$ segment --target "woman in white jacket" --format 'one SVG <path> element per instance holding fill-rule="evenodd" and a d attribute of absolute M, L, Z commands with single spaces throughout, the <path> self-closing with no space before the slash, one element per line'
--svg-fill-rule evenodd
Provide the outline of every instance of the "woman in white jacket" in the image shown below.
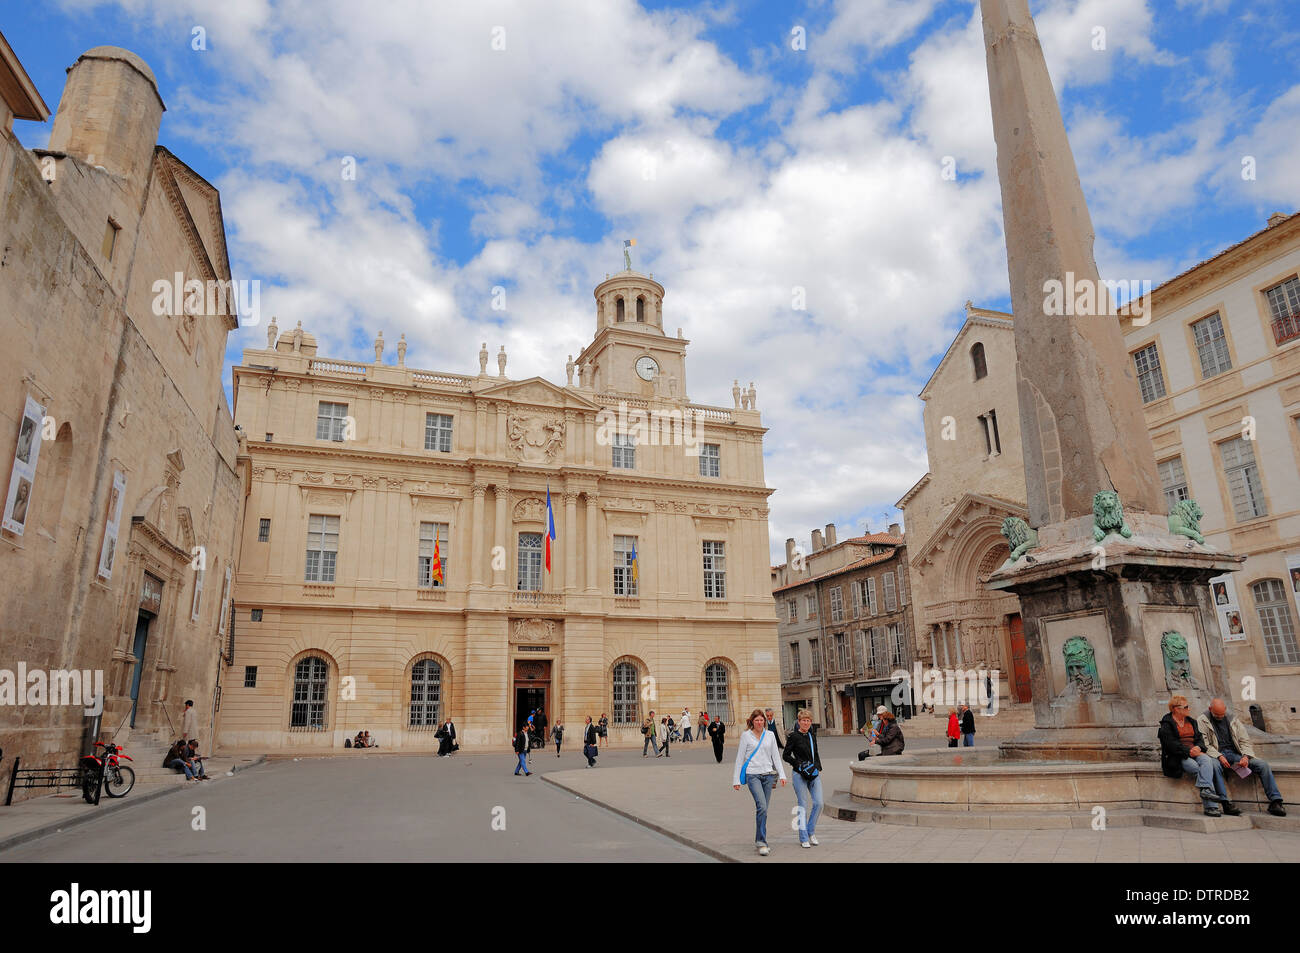
<path fill-rule="evenodd" d="M 740 791 L 742 771 L 747 779 L 744 781 L 754 799 L 756 815 L 756 847 L 760 855 L 767 856 L 770 851 L 766 839 L 766 823 L 771 794 L 778 777 L 783 787 L 787 782 L 781 757 L 773 734 L 767 730 L 766 719 L 761 709 L 755 709 L 746 721 L 748 729 L 739 739 L 733 777 L 733 790 Z"/>

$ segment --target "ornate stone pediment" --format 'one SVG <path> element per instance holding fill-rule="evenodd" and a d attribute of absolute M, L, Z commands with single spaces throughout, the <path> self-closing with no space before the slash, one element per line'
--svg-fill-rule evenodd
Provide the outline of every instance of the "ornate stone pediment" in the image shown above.
<path fill-rule="evenodd" d="M 512 514 L 513 520 L 517 522 L 532 521 L 545 521 L 546 515 L 545 501 L 540 498 L 533 497 L 519 500 L 513 508 Z"/>
<path fill-rule="evenodd" d="M 564 446 L 564 422 L 562 416 L 549 414 L 511 413 L 507 419 L 507 437 L 512 453 L 522 461 L 537 463 L 551 461 Z"/>
<path fill-rule="evenodd" d="M 557 641 L 556 624 L 553 620 L 536 618 L 515 620 L 513 628 L 512 641 L 519 642 L 536 642 L 553 643 Z"/>
<path fill-rule="evenodd" d="M 525 380 L 500 383 L 476 392 L 476 396 L 520 404 L 525 404 L 540 408 L 561 408 L 599 410 L 599 406 L 584 397 L 557 386 L 539 376 Z"/>

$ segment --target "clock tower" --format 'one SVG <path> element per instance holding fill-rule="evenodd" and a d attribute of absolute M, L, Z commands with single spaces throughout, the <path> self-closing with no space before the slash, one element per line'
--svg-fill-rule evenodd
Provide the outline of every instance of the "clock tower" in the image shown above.
<path fill-rule="evenodd" d="M 688 341 L 679 336 L 668 338 L 663 329 L 663 286 L 649 276 L 627 269 L 603 281 L 593 290 L 596 301 L 596 329 L 594 339 L 578 357 L 577 364 L 591 364 L 594 370 L 594 386 L 597 391 L 647 398 L 686 399 L 684 356 Z"/>

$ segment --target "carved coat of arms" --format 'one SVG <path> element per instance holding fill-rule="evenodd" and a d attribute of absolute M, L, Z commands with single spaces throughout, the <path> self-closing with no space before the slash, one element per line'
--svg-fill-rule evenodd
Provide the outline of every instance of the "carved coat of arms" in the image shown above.
<path fill-rule="evenodd" d="M 508 419 L 508 437 L 512 450 L 526 462 L 540 462 L 549 461 L 564 444 L 564 423 L 559 418 L 538 416 L 522 416 L 510 415 Z"/>

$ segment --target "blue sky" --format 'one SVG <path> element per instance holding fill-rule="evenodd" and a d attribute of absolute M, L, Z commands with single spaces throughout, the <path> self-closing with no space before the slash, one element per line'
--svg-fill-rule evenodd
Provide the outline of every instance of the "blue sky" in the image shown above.
<path fill-rule="evenodd" d="M 330 356 L 364 358 L 378 329 L 391 344 L 405 332 L 412 366 L 473 373 L 480 341 L 508 346 L 511 376 L 564 379 L 563 365 L 594 333 L 593 285 L 621 266 L 621 238 L 638 237 L 636 264 L 666 285 L 665 326 L 690 338 L 686 392 L 696 402 L 729 406 L 732 378 L 755 382 L 765 423 L 773 556 L 827 521 L 856 531 L 898 518 L 892 504 L 927 470 L 918 392 L 961 322 L 964 302 L 1009 307 L 998 188 L 977 4 L 971 0 L 813 0 L 787 3 L 481 2 L 270 0 L 60 0 L 5 6 L 2 28 L 51 108 L 57 107 L 65 70 L 85 48 L 127 46 L 152 65 L 167 105 L 159 140 L 220 188 L 235 274 L 262 282 L 262 313 L 290 327 L 300 319 Z M 1291 0 L 1031 0 L 1093 215 L 1102 276 L 1160 282 L 1300 206 L 1300 8 Z M 265 341 L 263 326 L 232 334 L 226 361 Z M 29 148 L 45 145 L 50 127 L 18 121 L 14 130 Z M 507 310 L 491 310 L 491 288 L 507 288 Z M 356 181 L 339 174 L 345 156 L 356 157 Z M 791 308 L 796 287 L 806 294 L 807 310 Z M 940 175 L 945 156 L 955 163 L 956 180 Z M 1254 159 L 1256 177 L 1242 179 L 1245 156 Z M 194 50 L 195 27 L 202 27 L 206 49 Z"/>

